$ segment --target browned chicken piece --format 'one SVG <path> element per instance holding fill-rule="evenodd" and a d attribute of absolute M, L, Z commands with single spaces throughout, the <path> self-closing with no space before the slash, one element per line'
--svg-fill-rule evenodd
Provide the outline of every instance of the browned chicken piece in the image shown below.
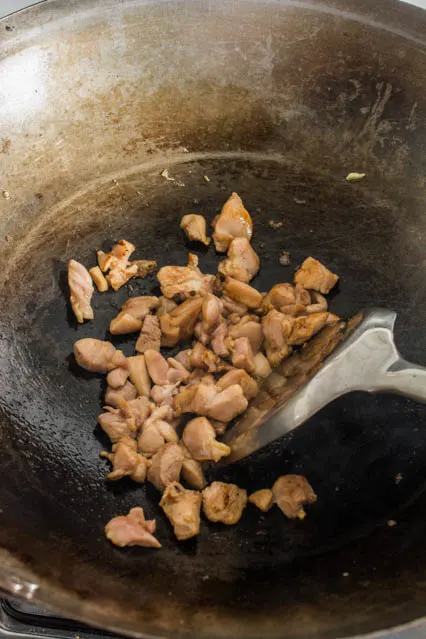
<path fill-rule="evenodd" d="M 159 351 L 161 344 L 161 332 L 159 320 L 155 315 L 147 315 L 143 321 L 141 332 L 136 343 L 135 349 L 140 353 L 144 353 L 148 350 L 154 350 Z"/>
<path fill-rule="evenodd" d="M 286 475 L 278 478 L 274 484 L 272 489 L 274 501 L 286 516 L 291 519 L 295 518 L 304 519 L 306 514 L 303 506 L 317 502 L 317 496 L 307 480 L 304 476 L 296 475 Z"/>
<path fill-rule="evenodd" d="M 320 262 L 312 257 L 309 257 L 305 259 L 300 268 L 295 274 L 294 279 L 295 284 L 299 284 L 305 288 L 305 289 L 318 291 L 319 293 L 328 294 L 335 285 L 339 278 L 329 270 Z"/>
<path fill-rule="evenodd" d="M 151 413 L 151 406 L 148 398 L 144 396 L 140 396 L 133 400 L 127 402 L 129 408 L 131 412 L 131 416 L 134 418 L 135 422 L 137 428 L 140 428 L 145 421 L 147 420 Z"/>
<path fill-rule="evenodd" d="M 113 247 L 110 253 L 106 254 L 102 251 L 97 251 L 98 263 L 103 273 L 106 272 L 117 267 L 119 265 L 126 266 L 132 253 L 135 251 L 135 246 L 131 243 L 123 239 L 118 241 Z"/>
<path fill-rule="evenodd" d="M 223 435 L 226 431 L 227 427 L 227 423 L 212 419 L 209 420 L 215 431 L 217 436 L 219 436 Z"/>
<path fill-rule="evenodd" d="M 108 373 L 106 378 L 108 386 L 113 389 L 117 389 L 123 386 L 126 382 L 129 375 L 129 370 L 121 367 L 114 369 Z"/>
<path fill-rule="evenodd" d="M 85 319 L 90 320 L 94 319 L 94 313 L 91 304 L 91 300 L 94 290 L 93 283 L 89 273 L 85 267 L 75 260 L 68 261 L 68 282 L 70 290 L 70 300 L 73 312 L 78 322 L 83 323 Z"/>
<path fill-rule="evenodd" d="M 241 387 L 237 384 L 235 384 L 218 393 L 209 406 L 207 416 L 212 419 L 228 423 L 238 415 L 244 412 L 248 405 L 248 402 Z"/>
<path fill-rule="evenodd" d="M 231 243 L 228 252 L 228 258 L 221 262 L 218 267 L 219 272 L 226 276 L 229 276 L 240 281 L 247 283 L 257 274 L 260 265 L 259 258 L 249 242 L 246 238 L 236 238 Z"/>
<path fill-rule="evenodd" d="M 234 367 L 246 370 L 248 373 L 252 373 L 254 370 L 254 357 L 252 349 L 249 341 L 247 337 L 238 337 L 234 342 L 232 351 L 232 363 Z"/>
<path fill-rule="evenodd" d="M 190 356 L 192 351 L 193 350 L 189 348 L 187 349 L 182 350 L 178 353 L 177 353 L 174 359 L 180 363 L 188 372 L 192 371 L 192 366 L 190 362 Z"/>
<path fill-rule="evenodd" d="M 183 430 L 182 439 L 185 446 L 195 461 L 212 461 L 217 462 L 222 458 L 230 454 L 231 450 L 228 446 L 220 442 L 216 441 L 216 432 L 209 422 L 205 417 L 198 417 L 189 421 Z"/>
<path fill-rule="evenodd" d="M 167 487 L 161 499 L 160 505 L 173 527 L 174 533 L 178 540 L 186 540 L 199 534 L 200 524 L 200 513 L 202 497 L 199 492 L 185 489 L 180 483 L 174 482 Z"/>
<path fill-rule="evenodd" d="M 99 266 L 104 273 L 109 271 L 106 279 L 115 292 L 128 281 L 131 277 L 144 277 L 155 270 L 157 266 L 156 261 L 146 260 L 140 260 L 129 263 L 129 258 L 136 248 L 133 244 L 125 240 L 121 240 L 114 245 L 110 253 L 106 254 L 102 251 L 97 252 Z"/>
<path fill-rule="evenodd" d="M 211 241 L 206 235 L 206 222 L 205 218 L 201 215 L 192 214 L 188 214 L 183 216 L 181 221 L 180 226 L 184 231 L 189 240 L 194 241 L 198 241 L 202 243 L 207 246 L 209 245 Z"/>
<path fill-rule="evenodd" d="M 121 312 L 123 312 L 131 315 L 137 319 L 142 321 L 153 310 L 157 309 L 160 305 L 160 301 L 158 297 L 154 296 L 136 296 L 128 299 L 121 308 Z"/>
<path fill-rule="evenodd" d="M 293 326 L 292 331 L 288 339 L 288 343 L 292 345 L 297 345 L 302 344 L 311 338 L 315 334 L 325 326 L 328 318 L 328 312 L 323 312 L 321 313 L 315 313 L 305 316 L 296 317 L 293 322 Z"/>
<path fill-rule="evenodd" d="M 290 354 L 290 350 L 288 342 L 293 326 L 294 319 L 284 315 L 278 311 L 272 309 L 266 316 L 262 318 L 262 327 L 265 339 L 265 348 L 267 357 L 272 367 L 276 366 L 286 357 Z"/>
<path fill-rule="evenodd" d="M 202 467 L 200 463 L 194 459 L 186 447 L 181 443 L 184 459 L 182 467 L 181 475 L 184 481 L 192 488 L 196 490 L 204 490 L 206 483 Z"/>
<path fill-rule="evenodd" d="M 163 296 L 162 295 L 159 299 L 159 304 L 157 309 L 156 312 L 157 317 L 160 317 L 166 314 L 166 313 L 170 313 L 177 307 L 177 303 L 172 300 L 167 298 Z"/>
<path fill-rule="evenodd" d="M 168 485 L 179 480 L 184 456 L 181 448 L 179 444 L 171 442 L 164 445 L 152 458 L 147 477 L 150 482 L 162 493 Z"/>
<path fill-rule="evenodd" d="M 229 354 L 229 345 L 227 340 L 228 332 L 228 328 L 225 322 L 222 322 L 214 331 L 212 335 L 211 342 L 211 346 L 215 354 L 220 357 L 227 357 Z"/>
<path fill-rule="evenodd" d="M 257 395 L 259 389 L 256 381 L 244 370 L 234 368 L 229 371 L 223 376 L 220 378 L 216 384 L 216 388 L 221 391 L 235 384 L 239 384 L 241 387 L 245 396 L 249 401 Z"/>
<path fill-rule="evenodd" d="M 247 492 L 236 485 L 215 481 L 202 492 L 203 511 L 208 520 L 215 522 L 220 522 L 229 525 L 237 524 L 240 519 L 247 502 Z"/>
<path fill-rule="evenodd" d="M 224 291 L 227 296 L 239 303 L 242 304 L 251 309 L 255 309 L 261 306 L 262 302 L 262 295 L 256 289 L 245 283 L 230 277 L 227 277 L 225 281 Z"/>
<path fill-rule="evenodd" d="M 272 371 L 272 369 L 267 358 L 263 353 L 259 352 L 254 357 L 254 369 L 253 374 L 254 378 L 260 381 L 264 379 L 270 375 Z"/>
<path fill-rule="evenodd" d="M 109 286 L 107 281 L 102 273 L 101 269 L 97 266 L 90 268 L 89 273 L 99 292 L 103 292 L 107 291 Z"/>
<path fill-rule="evenodd" d="M 136 437 L 137 431 L 137 427 L 134 419 L 130 418 L 125 418 L 118 410 L 113 412 L 109 411 L 98 416 L 98 423 L 113 443 L 117 443 L 124 437 Z"/>
<path fill-rule="evenodd" d="M 328 313 L 326 322 L 327 326 L 329 324 L 333 324 L 340 321 L 340 319 L 338 315 L 332 313 Z"/>
<path fill-rule="evenodd" d="M 196 385 L 196 392 L 192 400 L 191 407 L 191 412 L 196 414 L 205 416 L 208 412 L 211 405 L 217 395 L 217 390 L 214 384 L 204 383 L 204 377 L 201 382 Z"/>
<path fill-rule="evenodd" d="M 127 358 L 130 380 L 135 386 L 138 394 L 146 397 L 150 397 L 151 382 L 144 355 L 138 355 Z"/>
<path fill-rule="evenodd" d="M 142 483 L 145 482 L 148 465 L 148 460 L 137 452 L 137 442 L 132 438 L 124 436 L 121 440 L 112 446 L 112 453 L 101 452 L 101 456 L 107 458 L 113 465 L 113 471 L 108 474 L 108 479 L 115 481 L 127 476 L 138 482 Z"/>
<path fill-rule="evenodd" d="M 201 310 L 203 301 L 202 296 L 187 300 L 178 306 L 169 314 L 166 314 L 160 317 L 160 325 L 162 333 L 162 345 L 168 347 L 175 346 L 180 340 L 183 341 L 189 339 L 193 332 Z"/>
<path fill-rule="evenodd" d="M 272 490 L 268 489 L 262 489 L 253 493 L 248 497 L 248 501 L 253 504 L 263 512 L 267 512 L 273 507 L 274 503 L 274 499 Z"/>
<path fill-rule="evenodd" d="M 196 294 L 202 294 L 204 291 L 204 284 L 203 275 L 196 269 L 185 266 L 165 266 L 160 269 L 158 273 L 158 277 L 163 295 L 168 298 L 172 298 L 177 295 L 182 295 L 186 297 Z"/>
<path fill-rule="evenodd" d="M 203 299 L 202 310 L 202 321 L 204 330 L 209 333 L 218 325 L 221 319 L 221 314 L 223 310 L 223 304 L 219 298 L 212 294 L 208 292 Z"/>
<path fill-rule="evenodd" d="M 177 394 L 177 389 L 175 384 L 168 384 L 164 385 L 154 385 L 151 390 L 151 395 L 152 401 L 158 405 L 167 404 L 171 406 L 173 405 L 173 399 L 175 394 Z"/>
<path fill-rule="evenodd" d="M 233 193 L 225 203 L 220 213 L 213 222 L 214 231 L 213 236 L 215 247 L 218 252 L 226 252 L 233 239 L 242 237 L 250 241 L 253 231 L 253 225 L 251 217 L 237 193 Z"/>
<path fill-rule="evenodd" d="M 137 507 L 131 509 L 127 516 L 119 516 L 110 520 L 105 527 L 105 533 L 107 538 L 114 544 L 120 547 L 131 546 L 138 546 L 154 548 L 161 548 L 160 542 L 153 536 L 156 526 L 155 520 L 146 521 L 144 515 L 142 508 Z"/>
<path fill-rule="evenodd" d="M 114 335 L 126 334 L 136 332 L 141 330 L 142 324 L 142 320 L 139 319 L 128 313 L 121 311 L 117 317 L 111 320 L 109 328 L 110 333 Z"/>
<path fill-rule="evenodd" d="M 147 457 L 151 457 L 159 451 L 164 446 L 165 442 L 164 438 L 157 427 L 156 423 L 151 422 L 147 424 L 148 420 L 142 426 L 141 432 L 138 438 L 138 450 Z"/>
<path fill-rule="evenodd" d="M 313 313 L 326 312 L 328 309 L 328 305 L 327 301 L 325 297 L 319 293 L 315 291 L 311 291 L 310 296 L 310 303 L 306 307 L 306 313 L 310 314 Z"/>
<path fill-rule="evenodd" d="M 127 381 L 122 387 L 118 388 L 114 388 L 108 387 L 105 394 L 105 403 L 110 406 L 116 407 L 120 407 L 120 400 L 122 399 L 128 402 L 137 398 L 137 391 L 134 385 L 131 382 Z"/>
<path fill-rule="evenodd" d="M 221 361 L 214 352 L 207 348 L 200 342 L 196 342 L 193 347 L 190 357 L 190 360 L 192 367 L 197 369 L 201 368 L 206 370 L 210 373 L 216 372 L 222 369 L 223 366 Z"/>
<path fill-rule="evenodd" d="M 248 307 L 244 304 L 240 303 L 225 294 L 221 299 L 224 307 L 224 313 L 228 315 L 228 320 L 232 323 L 237 323 L 243 315 L 244 316 L 248 311 Z"/>
<path fill-rule="evenodd" d="M 179 438 L 174 427 L 166 421 L 162 420 L 158 420 L 156 423 L 156 427 L 162 436 L 165 442 L 172 442 L 177 443 L 179 440 Z"/>
<path fill-rule="evenodd" d="M 280 284 L 274 285 L 264 298 L 263 301 L 263 308 L 266 313 L 273 309 L 279 310 L 283 306 L 287 306 L 295 304 L 296 300 L 295 289 L 290 283 L 281 283 Z"/>
<path fill-rule="evenodd" d="M 75 358 L 79 366 L 91 372 L 105 373 L 118 367 L 127 367 L 127 362 L 125 357 L 121 351 L 116 350 L 112 343 L 107 341 L 103 341 L 93 338 L 82 338 L 75 343 L 73 349 Z"/>
<path fill-rule="evenodd" d="M 264 337 L 262 327 L 258 321 L 242 318 L 238 323 L 230 327 L 227 334 L 234 340 L 241 337 L 247 337 L 250 343 L 253 353 L 258 353 L 261 349 Z"/>
<path fill-rule="evenodd" d="M 187 382 L 190 377 L 190 372 L 177 358 L 169 357 L 167 361 L 169 365 L 169 373 L 168 375 L 170 383 L 176 383 Z"/>
<path fill-rule="evenodd" d="M 160 385 L 164 385 L 169 383 L 168 377 L 169 367 L 168 363 L 162 355 L 156 350 L 146 350 L 144 354 L 146 365 L 150 376 L 154 384 Z"/>
<path fill-rule="evenodd" d="M 132 270 L 135 266 L 137 270 L 136 276 L 140 278 L 144 278 L 148 275 L 153 273 L 157 268 L 157 262 L 153 260 L 136 260 L 131 263 L 130 267 Z"/>

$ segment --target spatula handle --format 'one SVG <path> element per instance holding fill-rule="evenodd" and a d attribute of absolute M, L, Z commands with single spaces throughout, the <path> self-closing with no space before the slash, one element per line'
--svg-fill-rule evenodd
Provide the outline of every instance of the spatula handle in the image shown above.
<path fill-rule="evenodd" d="M 402 395 L 426 404 L 426 368 L 408 362 L 401 358 L 392 365 L 381 377 L 379 387 L 377 390 L 390 392 Z"/>

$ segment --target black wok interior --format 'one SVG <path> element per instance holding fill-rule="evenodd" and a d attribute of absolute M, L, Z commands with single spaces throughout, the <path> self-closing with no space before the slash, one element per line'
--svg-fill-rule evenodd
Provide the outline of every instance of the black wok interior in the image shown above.
<path fill-rule="evenodd" d="M 233 190 L 240 194 L 254 219 L 253 245 L 261 259 L 261 270 L 253 285 L 264 291 L 280 281 L 291 281 L 295 268 L 308 255 L 314 255 L 341 276 L 339 286 L 331 297 L 331 310 L 345 318 L 370 305 L 397 310 L 396 341 L 403 355 L 413 362 L 426 363 L 425 215 L 426 67 L 426 20 L 421 12 L 389 2 L 351 5 L 310 6 L 306 3 L 236 2 L 232 3 L 124 3 L 120 9 L 107 2 L 75 2 L 76 21 L 70 26 L 63 3 L 54 1 L 14 17 L 8 55 L 38 43 L 60 61 L 45 70 L 75 100 L 66 111 L 64 100 L 34 117 L 47 144 L 40 168 L 34 161 L 34 131 L 0 128 L 11 144 L 0 157 L 0 167 L 13 198 L 0 202 L 2 248 L 0 400 L 1 481 L 0 544 L 3 550 L 0 585 L 10 590 L 10 573 L 40 584 L 36 598 L 82 620 L 133 635 L 208 637 L 339 637 L 386 628 L 421 617 L 426 609 L 426 407 L 400 397 L 353 394 L 334 402 L 290 437 L 233 466 L 214 470 L 214 477 L 235 482 L 249 490 L 270 485 L 280 473 L 306 474 L 320 498 L 303 522 L 286 520 L 277 509 L 265 515 L 250 506 L 236 528 L 203 522 L 198 538 L 178 544 L 158 505 L 159 496 L 153 487 L 128 481 L 106 484 L 106 464 L 98 455 L 108 444 L 95 421 L 102 403 L 103 378 L 78 370 L 71 354 L 74 341 L 83 336 L 111 339 L 106 327 L 127 296 L 158 292 L 155 277 L 133 281 L 118 292 L 94 296 L 95 321 L 78 327 L 69 309 L 65 264 L 72 257 L 92 267 L 96 251 L 123 237 L 137 245 L 137 257 L 157 260 L 159 264 L 185 264 L 188 250 L 199 254 L 201 270 L 214 273 L 220 256 L 187 242 L 178 225 L 184 213 L 203 213 L 210 222 Z M 123 30 L 126 50 L 114 50 L 119 60 L 146 67 L 134 77 L 106 77 L 104 94 L 81 98 L 77 89 L 88 82 L 81 61 L 62 50 L 97 36 L 103 42 L 115 10 L 121 14 L 114 28 Z M 162 551 L 114 548 L 104 539 L 103 526 L 111 517 L 141 504 L 148 517 L 155 517 Z M 365 180 L 351 185 L 344 180 L 347 172 L 366 171 Z M 65 149 L 56 151 L 48 144 L 50 134 L 65 138 Z M 135 338 L 112 340 L 130 355 Z M 145 72 L 153 49 L 158 77 Z M 284 250 L 290 251 L 290 266 L 280 266 L 279 257 Z M 60 158 L 55 174 L 55 155 L 67 154 L 66 171 Z M 44 21 L 52 26 L 44 33 L 33 29 Z M 65 45 L 55 43 L 59 33 L 66 33 Z M 269 220 L 284 222 L 279 229 L 270 228 Z M 174 182 L 160 176 L 165 167 Z M 18 42 L 20 26 L 28 38 Z M 96 74 L 96 53 L 89 71 Z M 158 44 L 159 32 L 169 46 Z M 76 117 L 86 111 L 92 120 Z M 67 77 L 56 78 L 67 67 Z"/>

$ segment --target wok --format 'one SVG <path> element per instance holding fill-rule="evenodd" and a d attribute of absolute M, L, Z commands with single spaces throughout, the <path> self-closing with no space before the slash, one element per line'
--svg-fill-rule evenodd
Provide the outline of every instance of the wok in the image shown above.
<path fill-rule="evenodd" d="M 107 443 L 96 426 L 103 388 L 100 378 L 78 371 L 71 355 L 73 342 L 83 336 L 105 338 L 108 322 L 128 295 L 155 290 L 154 280 L 136 281 L 118 293 L 95 296 L 95 320 L 77 328 L 67 304 L 66 263 L 70 256 L 92 266 L 96 248 L 108 249 L 121 236 L 136 243 L 139 257 L 158 259 L 159 264 L 183 264 L 189 249 L 177 226 L 183 213 L 202 212 L 210 222 L 232 190 L 239 192 L 255 220 L 254 246 L 263 264 L 255 284 L 261 291 L 280 281 L 290 281 L 296 264 L 311 253 L 340 275 L 340 288 L 332 300 L 332 311 L 347 317 L 370 304 L 397 310 L 396 342 L 409 361 L 426 362 L 425 158 L 426 84 L 426 13 L 389 1 L 331 0 L 327 3 L 255 1 L 51 0 L 1 21 L 0 98 L 1 351 L 0 380 L 1 423 L 0 586 L 7 591 L 39 601 L 71 617 L 132 636 L 334 638 L 385 629 L 421 618 L 426 609 L 426 407 L 398 397 L 352 394 L 329 406 L 294 434 L 245 461 L 221 471 L 221 477 L 249 488 L 268 486 L 277 475 L 287 472 L 305 473 L 320 497 L 304 522 L 287 521 L 277 510 L 265 516 L 249 507 L 239 525 L 227 528 L 204 521 L 198 539 L 178 544 L 158 506 L 158 495 L 151 486 L 105 482 L 106 467 L 98 455 Z M 104 539 L 103 526 L 111 517 L 139 504 L 157 521 L 162 551 L 114 548 Z M 199 258 L 203 271 L 213 270 L 219 260 L 211 248 Z M 368 174 L 362 182 L 348 185 L 344 178 L 352 170 Z M 284 249 L 291 252 L 291 266 L 283 268 L 277 260 Z M 128 354 L 135 340 L 117 341 Z M 268 225 L 270 219 L 284 223 L 277 231 Z M 175 182 L 160 176 L 165 167 Z"/>

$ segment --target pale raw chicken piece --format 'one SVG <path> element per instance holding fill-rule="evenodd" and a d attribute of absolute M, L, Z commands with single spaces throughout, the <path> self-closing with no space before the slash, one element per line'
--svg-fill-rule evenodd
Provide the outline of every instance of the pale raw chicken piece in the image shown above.
<path fill-rule="evenodd" d="M 224 308 L 224 313 L 228 314 L 228 320 L 232 323 L 237 323 L 243 315 L 244 316 L 248 311 L 248 306 L 237 301 L 226 295 L 221 298 Z M 236 321 L 231 320 L 232 316 Z"/>
<path fill-rule="evenodd" d="M 225 322 L 221 322 L 217 328 L 213 332 L 211 340 L 211 346 L 215 354 L 220 357 L 227 357 L 229 354 L 229 347 L 227 339 L 228 333 L 228 328 Z"/>
<path fill-rule="evenodd" d="M 248 402 L 241 387 L 237 384 L 235 384 L 218 393 L 208 408 L 208 417 L 223 422 L 229 422 L 238 415 L 244 412 L 248 405 Z"/>
<path fill-rule="evenodd" d="M 259 270 L 260 264 L 259 258 L 249 242 L 246 238 L 236 238 L 231 243 L 228 252 L 228 258 L 221 262 L 218 267 L 219 272 L 226 276 L 230 276 L 240 281 L 247 283 L 256 275 Z"/>
<path fill-rule="evenodd" d="M 243 390 L 244 394 L 248 401 L 257 395 L 259 389 L 257 383 L 245 370 L 233 368 L 219 379 L 216 385 L 217 390 L 221 391 L 235 384 L 239 384 Z"/>
<path fill-rule="evenodd" d="M 223 304 L 219 298 L 212 294 L 208 292 L 203 299 L 202 310 L 202 321 L 204 330 L 208 333 L 212 331 L 216 327 L 220 321 L 223 308 Z"/>
<path fill-rule="evenodd" d="M 262 346 L 264 337 L 262 327 L 257 318 L 257 321 L 247 318 L 242 318 L 238 323 L 230 327 L 227 334 L 232 338 L 235 339 L 242 337 L 247 337 L 250 343 L 250 345 L 254 354 L 259 352 Z"/>
<path fill-rule="evenodd" d="M 295 518 L 304 519 L 306 515 L 303 505 L 315 503 L 318 498 L 307 480 L 304 476 L 296 475 L 286 475 L 278 478 L 274 484 L 272 489 L 274 501 L 286 516 L 291 519 Z"/>
<path fill-rule="evenodd" d="M 137 391 L 134 385 L 131 382 L 127 381 L 123 386 L 118 388 L 114 388 L 108 387 L 105 394 L 105 403 L 110 406 L 116 407 L 120 408 L 120 400 L 131 401 L 137 397 Z"/>
<path fill-rule="evenodd" d="M 113 471 L 108 474 L 108 479 L 115 481 L 127 476 L 136 481 L 141 483 L 145 482 L 148 465 L 148 460 L 137 452 L 137 442 L 132 438 L 124 436 L 121 440 L 112 446 L 112 453 L 101 452 L 101 456 L 107 458 L 113 465 Z"/>
<path fill-rule="evenodd" d="M 125 357 L 121 351 L 116 350 L 112 343 L 106 341 L 102 341 L 94 338 L 84 338 L 77 341 L 74 345 L 73 349 L 75 358 L 79 366 L 91 372 L 105 373 L 118 367 L 127 367 L 127 362 Z"/>
<path fill-rule="evenodd" d="M 284 315 L 278 311 L 272 309 L 262 320 L 262 327 L 265 339 L 265 348 L 267 357 L 272 367 L 277 366 L 283 359 L 289 355 L 291 351 L 288 342 L 293 326 L 294 319 Z"/>
<path fill-rule="evenodd" d="M 177 303 L 172 300 L 167 298 L 163 296 L 162 295 L 159 299 L 159 304 L 157 308 L 156 313 L 157 317 L 160 317 L 166 314 L 166 313 L 170 313 L 177 307 Z"/>
<path fill-rule="evenodd" d="M 173 527 L 174 533 L 178 540 L 186 540 L 199 534 L 200 524 L 200 513 L 202 497 L 199 492 L 185 489 L 180 483 L 174 482 L 167 487 L 160 501 L 160 505 Z"/>
<path fill-rule="evenodd" d="M 202 467 L 200 463 L 194 459 L 186 447 L 182 443 L 181 445 L 184 457 L 184 462 L 183 460 L 181 475 L 184 481 L 192 488 L 198 490 L 203 490 L 206 485 L 206 483 Z"/>
<path fill-rule="evenodd" d="M 107 383 L 110 388 L 115 389 L 122 387 L 126 382 L 129 375 L 129 370 L 121 367 L 114 369 L 108 373 L 106 379 Z"/>
<path fill-rule="evenodd" d="M 262 489 L 253 493 L 249 496 L 248 501 L 253 504 L 263 512 L 267 512 L 273 507 L 274 503 L 273 492 L 269 489 Z"/>
<path fill-rule="evenodd" d="M 130 380 L 135 386 L 139 395 L 147 397 L 150 397 L 151 382 L 146 364 L 144 355 L 138 355 L 127 358 Z"/>
<path fill-rule="evenodd" d="M 233 193 L 225 203 L 220 214 L 213 220 L 214 231 L 213 238 L 217 252 L 224 252 L 228 250 L 229 246 L 233 239 L 241 237 L 251 240 L 253 230 L 253 223 L 250 215 L 245 208 L 241 199 L 237 193 Z"/>
<path fill-rule="evenodd" d="M 183 216 L 181 221 L 180 226 L 184 231 L 189 240 L 194 241 L 198 241 L 202 243 L 207 246 L 209 245 L 211 241 L 206 235 L 206 222 L 205 218 L 201 215 L 193 214 L 188 214 Z"/>
<path fill-rule="evenodd" d="M 226 277 L 224 289 L 225 295 L 226 295 L 240 304 L 242 304 L 251 309 L 255 309 L 261 306 L 262 302 L 262 295 L 256 289 L 245 283 L 230 277 Z"/>
<path fill-rule="evenodd" d="M 240 337 L 234 341 L 232 352 L 232 363 L 234 367 L 246 370 L 248 373 L 252 373 L 254 370 L 254 357 L 252 349 L 249 341 L 247 337 Z"/>
<path fill-rule="evenodd" d="M 254 378 L 260 381 L 264 379 L 270 375 L 272 371 L 272 369 L 267 358 L 263 353 L 259 352 L 254 357 L 254 369 L 253 374 Z"/>
<path fill-rule="evenodd" d="M 329 315 L 326 311 L 321 313 L 315 313 L 305 316 L 298 317 L 294 319 L 292 331 L 288 339 L 288 343 L 292 345 L 297 345 L 302 344 L 311 338 L 315 334 L 325 326 Z"/>
<path fill-rule="evenodd" d="M 167 384 L 165 385 L 154 385 L 151 390 L 151 395 L 152 401 L 159 405 L 166 404 L 173 406 L 173 398 L 177 391 L 175 384 Z"/>
<path fill-rule="evenodd" d="M 78 322 L 83 323 L 85 319 L 90 320 L 94 319 L 94 313 L 91 304 L 91 300 L 94 290 L 93 283 L 89 273 L 85 267 L 77 261 L 72 259 L 68 263 L 68 282 L 70 290 L 70 300 L 73 312 Z"/>
<path fill-rule="evenodd" d="M 236 485 L 216 481 L 206 488 L 204 490 L 202 494 L 203 508 L 205 516 L 212 522 L 220 522 L 229 525 L 237 524 L 240 519 L 247 502 L 247 492 Z"/>
<path fill-rule="evenodd" d="M 326 294 L 335 286 L 339 278 L 329 270 L 320 262 L 312 257 L 309 257 L 305 259 L 300 268 L 295 274 L 294 279 L 295 284 L 299 284 L 306 289 L 318 291 L 319 293 Z"/>
<path fill-rule="evenodd" d="M 126 312 L 121 311 L 117 317 L 111 320 L 109 328 L 110 333 L 114 335 L 118 335 L 131 333 L 136 332 L 140 330 L 142 326 L 142 320 L 141 320 Z"/>
<path fill-rule="evenodd" d="M 147 397 L 141 396 L 126 403 L 130 410 L 135 422 L 137 428 L 140 428 L 150 415 L 151 413 L 151 406 L 149 401 Z"/>
<path fill-rule="evenodd" d="M 168 347 L 175 346 L 180 340 L 184 341 L 191 337 L 201 311 L 203 300 L 201 296 L 187 300 L 179 305 L 169 314 L 168 313 L 160 317 L 160 324 L 162 335 L 162 345 Z"/>
<path fill-rule="evenodd" d="M 127 300 L 122 307 L 120 311 L 131 315 L 137 319 L 142 320 L 153 310 L 157 309 L 160 305 L 160 301 L 158 297 L 154 296 L 138 296 L 136 297 L 132 297 Z"/>
<path fill-rule="evenodd" d="M 168 363 L 162 355 L 156 350 L 148 350 L 144 353 L 146 365 L 150 376 L 154 384 L 160 385 L 164 385 L 169 383 L 168 377 L 169 367 Z"/>
<path fill-rule="evenodd" d="M 108 283 L 103 274 L 101 270 L 98 266 L 96 266 L 89 269 L 89 273 L 99 292 L 104 292 L 108 290 Z"/>
<path fill-rule="evenodd" d="M 184 429 L 182 436 L 182 440 L 185 446 L 193 458 L 197 461 L 211 461 L 218 462 L 221 458 L 229 455 L 231 450 L 228 446 L 220 442 L 216 441 L 216 432 L 209 422 L 205 417 L 198 417 L 188 422 Z"/>
<path fill-rule="evenodd" d="M 165 266 L 160 269 L 157 276 L 160 283 L 162 294 L 168 298 L 172 298 L 177 295 L 182 295 L 186 297 L 195 294 L 202 294 L 204 291 L 204 281 L 203 276 L 199 270 L 186 266 Z"/>
<path fill-rule="evenodd" d="M 114 544 L 120 547 L 131 546 L 138 546 L 154 548 L 161 548 L 160 542 L 153 536 L 156 526 L 155 520 L 146 521 L 144 515 L 142 508 L 137 507 L 131 509 L 127 516 L 119 516 L 112 519 L 105 525 L 105 533 L 107 538 Z"/>
<path fill-rule="evenodd" d="M 147 315 L 143 321 L 142 329 L 136 344 L 135 349 L 139 352 L 144 353 L 148 350 L 154 350 L 159 351 L 161 344 L 161 332 L 159 320 L 155 315 Z"/>
<path fill-rule="evenodd" d="M 109 411 L 98 416 L 98 423 L 113 443 L 117 443 L 124 437 L 136 437 L 137 431 L 137 427 L 134 419 L 130 418 L 125 418 L 118 410 L 113 412 Z"/>
<path fill-rule="evenodd" d="M 306 306 L 306 311 L 308 314 L 322 312 L 326 312 L 328 309 L 328 305 L 327 301 L 325 297 L 319 293 L 315 291 L 311 291 L 310 298 L 311 296 L 311 303 Z"/>
<path fill-rule="evenodd" d="M 147 477 L 150 482 L 162 493 L 168 485 L 179 480 L 184 457 L 181 447 L 176 443 L 171 442 L 164 445 L 161 449 L 156 452 L 151 461 Z"/>
<path fill-rule="evenodd" d="M 209 420 L 215 431 L 217 436 L 219 436 L 223 435 L 226 431 L 227 427 L 227 423 L 212 419 Z"/>

